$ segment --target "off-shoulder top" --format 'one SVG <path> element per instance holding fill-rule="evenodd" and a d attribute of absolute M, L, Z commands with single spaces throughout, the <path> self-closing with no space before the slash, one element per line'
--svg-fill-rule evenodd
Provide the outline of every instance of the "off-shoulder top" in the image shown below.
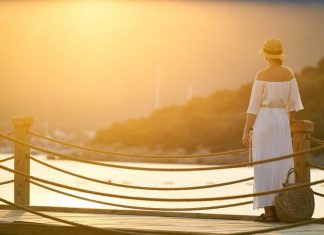
<path fill-rule="evenodd" d="M 257 114 L 261 107 L 265 107 L 284 108 L 288 111 L 296 111 L 304 109 L 301 99 L 296 78 L 294 76 L 291 80 L 275 82 L 273 81 L 255 80 L 252 87 L 252 90 L 247 113 L 253 114 Z"/>

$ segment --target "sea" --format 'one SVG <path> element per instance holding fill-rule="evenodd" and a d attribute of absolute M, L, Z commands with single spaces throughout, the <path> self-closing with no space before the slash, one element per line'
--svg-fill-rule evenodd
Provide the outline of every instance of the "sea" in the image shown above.
<path fill-rule="evenodd" d="M 253 167 L 246 167 L 220 170 L 177 172 L 147 171 L 131 170 L 107 167 L 63 160 L 50 160 L 44 155 L 37 155 L 36 158 L 47 163 L 71 172 L 98 179 L 122 184 L 158 187 L 175 187 L 205 185 L 230 181 L 253 176 Z M 75 187 L 108 193 L 133 196 L 152 197 L 160 198 L 164 197 L 171 198 L 199 198 L 246 194 L 253 192 L 253 180 L 231 185 L 205 189 L 177 191 L 167 191 L 139 190 L 106 185 L 85 180 L 64 174 L 48 168 L 35 162 L 31 162 L 31 175 L 48 180 Z M 175 208 L 200 207 L 227 204 L 252 200 L 249 198 L 221 201 L 191 202 L 157 202 L 141 201 L 99 196 L 62 189 L 53 187 L 69 193 L 93 199 L 125 205 L 151 207 Z M 120 207 L 102 205 L 73 198 L 44 189 L 31 184 L 31 205 L 90 208 L 125 209 Z M 221 209 L 201 210 L 188 211 L 195 213 L 224 214 L 251 215 L 258 215 L 264 211 L 260 209 L 253 210 L 252 204 Z M 116 162 L 114 164 L 133 166 L 165 168 L 196 167 L 201 167 L 205 165 L 165 164 L 136 163 Z M 0 186 L 0 197 L 12 201 L 14 197 L 14 187 L 12 183 Z M 324 216 L 324 198 L 315 195 L 315 210 L 313 217 L 315 218 Z M 311 169 L 311 180 L 314 181 L 324 179 L 324 171 L 316 169 Z M 1 170 L 0 175 L 0 182 L 12 179 L 12 174 Z M 312 186 L 313 191 L 324 193 L 324 183 Z M 11 168 L 13 167 L 13 160 L 0 164 Z M 10 155 L 5 154 L 1 154 L 1 159 Z"/>

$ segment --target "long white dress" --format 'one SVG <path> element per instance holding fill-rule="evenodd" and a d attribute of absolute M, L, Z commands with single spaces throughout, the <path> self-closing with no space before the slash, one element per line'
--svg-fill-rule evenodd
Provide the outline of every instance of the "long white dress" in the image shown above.
<path fill-rule="evenodd" d="M 295 77 L 289 81 L 275 82 L 269 81 L 255 80 L 253 85 L 247 113 L 253 114 L 257 115 L 253 125 L 252 140 L 252 157 L 254 161 L 272 158 L 282 155 L 293 153 L 288 111 L 297 111 L 303 109 L 297 82 Z M 262 164 L 254 165 L 254 192 L 260 192 L 282 188 L 282 184 L 286 178 L 288 170 L 294 166 L 293 158 Z M 253 197 L 253 209 L 261 208 L 267 206 L 273 206 L 276 194 Z M 292 176 L 289 182 L 294 182 L 294 176 Z"/>

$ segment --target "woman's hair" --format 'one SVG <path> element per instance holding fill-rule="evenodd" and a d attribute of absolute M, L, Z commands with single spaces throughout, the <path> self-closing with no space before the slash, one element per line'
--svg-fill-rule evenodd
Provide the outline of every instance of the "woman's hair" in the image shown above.
<path fill-rule="evenodd" d="M 283 64 L 283 60 L 280 58 L 264 58 L 270 63 L 274 63 L 282 65 Z"/>

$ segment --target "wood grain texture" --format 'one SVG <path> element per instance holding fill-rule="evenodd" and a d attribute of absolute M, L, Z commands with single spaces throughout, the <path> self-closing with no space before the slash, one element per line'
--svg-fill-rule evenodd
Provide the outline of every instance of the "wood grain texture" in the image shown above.
<path fill-rule="evenodd" d="M 30 205 L 30 184 L 27 178 L 16 174 L 14 176 L 14 199 L 15 203 L 23 205 Z M 14 169 L 18 171 L 22 172 L 30 176 L 30 148 L 14 142 Z M 22 117 L 20 118 L 14 118 L 12 122 L 15 129 L 15 138 L 21 141 L 28 143 L 30 142 L 30 136 L 28 132 L 33 123 L 33 119 L 28 117 Z"/>
<path fill-rule="evenodd" d="M 310 148 L 310 142 L 309 138 L 310 134 L 314 130 L 314 126 L 312 122 L 311 121 L 303 120 L 299 120 L 294 123 L 291 128 L 292 132 L 293 150 L 295 153 L 301 151 L 309 150 Z M 297 172 L 297 182 L 302 183 L 309 183 L 310 181 L 310 167 L 306 164 L 309 160 L 310 156 L 310 154 L 304 154 L 294 158 L 294 167 Z"/>
<path fill-rule="evenodd" d="M 44 212 L 47 214 L 71 221 L 102 228 L 112 228 L 151 234 L 189 234 L 226 234 L 236 232 L 247 232 L 253 230 L 269 228 L 285 225 L 283 223 L 262 223 L 253 221 L 222 219 L 207 219 L 197 218 L 175 217 L 149 216 L 145 216 L 113 214 L 99 214 L 56 212 Z M 63 235 L 78 234 L 82 235 L 87 234 L 91 235 L 92 233 L 83 229 L 73 227 L 28 213 L 22 212 L 18 210 L 0 210 L 0 234 L 15 234 L 19 235 L 32 234 L 58 234 Z M 324 224 L 311 224 L 296 228 L 283 230 L 279 234 L 324 234 Z"/>

